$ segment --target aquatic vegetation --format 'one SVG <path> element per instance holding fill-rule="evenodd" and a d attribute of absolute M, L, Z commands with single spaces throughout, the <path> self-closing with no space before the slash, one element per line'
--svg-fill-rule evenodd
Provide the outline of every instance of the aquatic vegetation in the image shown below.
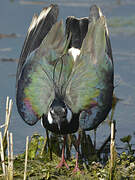
<path fill-rule="evenodd" d="M 132 149 L 132 146 L 131 141 L 132 137 L 133 136 L 130 135 L 126 136 L 120 139 L 123 143 L 126 143 L 128 150 L 128 154 L 131 155 L 129 154 L 134 154 L 135 150 Z"/>
<path fill-rule="evenodd" d="M 91 161 L 87 159 L 87 163 L 83 162 L 82 158 L 80 160 L 81 166 L 80 168 L 82 173 L 78 172 L 74 174 L 73 174 L 72 170 L 73 170 L 75 164 L 75 160 L 73 156 L 70 157 L 70 162 L 68 159 L 68 163 L 71 170 L 67 170 L 66 167 L 60 168 L 62 169 L 57 169 L 56 166 L 60 159 L 60 155 L 59 157 L 53 150 L 52 154 L 53 160 L 51 161 L 49 157 L 49 152 L 47 151 L 42 155 L 41 156 L 42 149 L 44 145 L 43 137 L 39 135 L 36 134 L 31 137 L 31 141 L 29 142 L 29 146 L 28 155 L 29 153 L 27 164 L 27 175 L 28 179 L 32 180 L 33 179 L 66 179 L 79 179 L 79 180 L 96 178 L 99 179 L 109 179 L 109 161 L 107 161 L 105 165 L 101 164 L 100 162 L 96 162 L 98 157 L 94 156 L 95 160 L 94 159 Z M 114 175 L 114 179 L 129 178 L 135 178 L 135 157 L 131 155 L 125 154 L 127 153 L 123 153 L 119 156 L 115 151 L 115 164 Z M 25 153 L 18 155 L 14 157 L 14 179 L 23 179 L 24 171 Z M 62 146 L 60 145 L 58 140 L 58 142 L 57 146 Z M 5 164 L 7 165 L 7 160 L 6 158 Z M 33 153 L 35 156 L 30 157 Z M 0 173 L 1 175 L 2 171 L 0 168 Z M 47 147 L 47 143 L 45 148 L 46 149 Z M 32 145 L 34 147 L 31 149 Z M 89 158 L 90 160 L 90 155 Z"/>
<path fill-rule="evenodd" d="M 28 143 L 28 137 L 27 140 L 27 151 L 21 154 L 15 155 L 12 159 L 13 152 L 5 154 L 4 158 L 1 162 L 0 173 L 0 179 L 4 178 L 10 175 L 10 179 L 23 179 L 25 174 L 29 180 L 37 179 L 35 180 L 50 179 L 84 180 L 91 179 L 103 179 L 108 180 L 109 178 L 114 180 L 125 179 L 135 179 L 135 151 L 131 148 L 133 154 L 124 152 L 118 156 L 117 151 L 114 146 L 114 155 L 113 153 L 114 160 L 113 173 L 113 177 L 110 178 L 110 162 L 109 154 L 107 154 L 108 158 L 104 163 L 105 164 L 101 163 L 101 157 L 99 157 L 99 152 L 95 149 L 89 134 L 84 133 L 83 131 L 82 135 L 80 152 L 79 161 L 81 172 L 73 173 L 73 170 L 75 165 L 74 150 L 76 147 L 76 135 L 68 135 L 68 142 L 66 145 L 66 152 L 67 162 L 70 168 L 68 171 L 65 166 L 60 169 L 56 168 L 56 166 L 60 160 L 60 156 L 62 148 L 63 138 L 54 134 L 50 134 L 49 139 L 51 148 L 49 150 L 46 138 L 38 134 L 33 134 Z M 131 135 L 120 139 L 123 141 L 123 142 L 129 144 L 132 148 L 131 141 Z M 9 97 L 7 100 L 6 116 L 10 119 L 9 106 L 8 107 L 9 101 Z M 9 149 L 9 145 L 8 132 L 7 137 L 7 149 Z M 5 176 L 3 173 L 3 162 L 5 166 Z M 50 160 L 50 150 L 52 155 L 52 160 Z M 13 165 L 11 169 L 9 167 L 10 162 Z M 11 149 L 13 149 L 13 144 L 10 140 L 11 144 Z M 6 123 L 0 128 L 6 127 Z M 103 150 L 102 153 L 106 153 Z M 27 169 L 26 166 L 26 161 L 27 163 Z M 28 155 L 26 159 L 26 154 Z"/>

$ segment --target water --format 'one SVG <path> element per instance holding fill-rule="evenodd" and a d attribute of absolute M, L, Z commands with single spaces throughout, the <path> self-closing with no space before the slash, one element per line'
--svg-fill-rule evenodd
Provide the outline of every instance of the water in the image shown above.
<path fill-rule="evenodd" d="M 129 134 L 133 136 L 132 143 L 134 142 L 135 123 L 134 119 L 135 115 L 134 107 L 135 109 L 135 79 L 134 81 L 135 73 L 135 52 L 135 44 L 134 46 L 135 38 L 135 32 L 134 23 L 132 22 L 124 25 L 123 23 L 122 27 L 109 27 L 110 34 L 114 58 L 115 76 L 115 94 L 120 100 L 117 105 L 115 111 L 114 118 L 116 121 L 117 130 L 116 139 L 116 144 L 117 148 L 123 147 L 123 143 L 120 142 L 120 138 Z M 39 13 L 42 8 L 49 5 L 49 1 L 42 1 L 37 3 L 37 4 L 26 1 L 12 0 L 13 1 L 5 0 L 1 0 L 0 5 L 0 33 L 5 34 L 9 34 L 14 33 L 18 36 L 15 38 L 6 38 L 0 39 L 0 59 L 5 58 L 11 58 L 18 59 L 28 27 L 34 13 Z M 4 62 L 0 61 L 0 125 L 4 123 L 5 111 L 5 103 L 7 94 L 11 99 L 12 97 L 14 103 L 12 112 L 11 123 L 9 129 L 13 133 L 14 141 L 14 154 L 19 153 L 24 151 L 25 145 L 25 139 L 27 135 L 31 136 L 35 132 L 44 135 L 45 131 L 44 130 L 39 123 L 31 127 L 24 123 L 18 113 L 16 108 L 15 99 L 15 77 L 17 65 L 17 62 Z M 111 24 L 111 21 L 117 19 L 117 17 L 121 17 L 121 21 L 125 22 L 126 19 L 133 19 L 135 10 L 135 3 L 131 0 L 123 0 L 119 1 L 111 0 L 108 3 L 108 0 L 97 1 L 91 0 L 77 1 L 66 1 L 55 1 L 60 7 L 60 12 L 59 19 L 63 18 L 65 22 L 65 19 L 67 16 L 72 15 L 79 17 L 88 16 L 89 12 L 89 5 L 96 4 L 100 6 L 108 20 L 108 23 Z M 97 129 L 97 146 L 100 146 L 103 142 L 105 138 L 109 135 L 109 129 L 108 124 L 104 123 Z M 92 136 L 93 131 L 89 132 Z"/>

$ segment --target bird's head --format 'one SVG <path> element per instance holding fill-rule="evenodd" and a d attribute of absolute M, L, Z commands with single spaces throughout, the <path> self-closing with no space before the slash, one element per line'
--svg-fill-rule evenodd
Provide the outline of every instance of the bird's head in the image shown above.
<path fill-rule="evenodd" d="M 57 124 L 59 130 L 61 129 L 61 125 L 64 123 L 70 123 L 70 122 L 72 118 L 72 112 L 68 106 L 64 103 L 65 102 L 59 99 L 54 99 L 54 100 L 50 106 L 48 113 L 48 120 L 49 124 Z"/>

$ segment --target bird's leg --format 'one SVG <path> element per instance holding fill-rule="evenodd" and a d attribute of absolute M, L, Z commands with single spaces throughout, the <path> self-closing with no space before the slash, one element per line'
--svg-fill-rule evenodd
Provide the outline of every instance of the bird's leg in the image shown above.
<path fill-rule="evenodd" d="M 78 136 L 77 145 L 76 158 L 76 162 L 75 167 L 73 171 L 73 173 L 80 171 L 78 163 L 79 153 L 80 137 L 81 137 L 80 133 L 79 132 Z"/>
<path fill-rule="evenodd" d="M 94 129 L 94 147 L 96 150 L 96 130 L 98 129 Z"/>
<path fill-rule="evenodd" d="M 62 155 L 60 163 L 58 164 L 56 168 L 59 168 L 63 166 L 64 164 L 68 170 L 69 168 L 69 167 L 66 162 L 65 159 L 64 153 L 65 151 L 66 138 L 67 136 L 65 134 L 64 138 L 64 142 L 62 150 Z"/>
<path fill-rule="evenodd" d="M 52 149 L 50 145 L 49 136 L 48 129 L 46 129 L 47 141 L 48 147 L 50 154 L 50 160 L 52 160 Z"/>

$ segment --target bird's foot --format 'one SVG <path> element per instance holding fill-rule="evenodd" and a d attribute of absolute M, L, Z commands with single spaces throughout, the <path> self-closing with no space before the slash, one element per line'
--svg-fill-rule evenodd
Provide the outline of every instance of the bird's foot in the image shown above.
<path fill-rule="evenodd" d="M 65 146 L 66 136 L 64 136 L 64 144 L 62 150 L 62 155 L 60 163 L 55 167 L 57 168 L 61 168 L 64 164 L 68 170 L 69 168 L 69 167 L 66 162 L 65 159 L 64 154 Z"/>
<path fill-rule="evenodd" d="M 81 172 L 81 171 L 78 166 L 79 165 L 76 165 L 73 171 L 73 173 L 80 172 Z"/>
<path fill-rule="evenodd" d="M 60 168 L 65 165 L 68 170 L 69 168 L 69 167 L 66 162 L 65 159 L 61 159 L 60 163 L 56 166 L 56 168 Z"/>

